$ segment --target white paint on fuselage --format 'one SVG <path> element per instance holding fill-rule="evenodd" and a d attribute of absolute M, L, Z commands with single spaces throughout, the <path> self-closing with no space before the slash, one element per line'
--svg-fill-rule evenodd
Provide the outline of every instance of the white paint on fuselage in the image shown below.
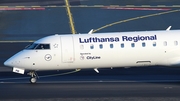
<path fill-rule="evenodd" d="M 89 34 L 71 35 L 54 35 L 46 37 L 34 42 L 38 44 L 50 44 L 50 49 L 26 49 L 17 54 L 5 62 L 4 64 L 11 67 L 16 67 L 28 70 L 52 70 L 73 69 L 96 68 L 126 67 L 144 66 L 153 65 L 162 65 L 167 66 L 176 65 L 180 65 L 180 39 L 179 41 L 180 34 L 180 30 L 174 30 L 170 31 L 150 31 L 130 32 L 126 32 L 104 33 Z M 124 42 L 122 38 L 123 36 L 134 37 L 139 36 L 153 36 L 156 38 L 153 40 L 136 40 L 137 42 L 133 40 L 129 41 L 124 39 Z M 108 42 L 97 42 L 90 38 L 115 38 Z M 99 46 L 101 44 L 104 46 L 101 50 Z M 143 41 L 145 43 L 145 47 L 142 46 Z M 121 47 L 122 42 L 124 44 L 124 48 Z M 130 46 L 134 42 L 135 47 Z M 113 48 L 110 48 L 110 44 L 113 44 Z M 156 44 L 156 46 L 153 46 L 154 41 Z M 164 45 L 166 41 L 167 42 L 167 46 Z M 88 39 L 89 39 L 89 42 L 85 43 Z M 89 48 L 93 45 L 93 49 Z"/>

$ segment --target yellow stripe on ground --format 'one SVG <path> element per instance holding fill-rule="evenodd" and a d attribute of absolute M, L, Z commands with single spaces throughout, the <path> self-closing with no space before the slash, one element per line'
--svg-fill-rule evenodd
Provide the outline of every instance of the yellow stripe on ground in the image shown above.
<path fill-rule="evenodd" d="M 75 34 L 76 33 L 74 25 L 74 23 L 71 11 L 70 10 L 70 6 L 68 0 L 65 0 L 67 13 L 68 14 L 70 26 L 72 34 Z"/>
<path fill-rule="evenodd" d="M 79 5 L 79 7 L 89 7 L 86 5 Z"/>
<path fill-rule="evenodd" d="M 180 5 L 174 5 L 171 7 L 180 7 Z"/>
<path fill-rule="evenodd" d="M 0 6 L 0 8 L 8 8 L 10 6 Z"/>
<path fill-rule="evenodd" d="M 93 32 L 96 32 L 105 28 L 118 24 L 131 21 L 145 18 L 156 16 L 162 15 L 170 13 L 179 12 L 180 10 L 180 9 L 176 10 L 173 10 L 159 13 L 152 14 L 143 16 L 136 17 L 124 20 L 119 21 L 112 23 L 106 25 L 94 30 Z"/>
<path fill-rule="evenodd" d="M 94 7 L 104 7 L 104 5 L 94 5 Z"/>
<path fill-rule="evenodd" d="M 110 5 L 110 7 L 121 7 L 118 5 Z"/>
<path fill-rule="evenodd" d="M 39 8 L 43 6 L 41 6 L 30 6 L 33 8 Z"/>
<path fill-rule="evenodd" d="M 0 41 L 0 43 L 17 43 L 30 42 L 34 42 L 34 40 L 26 40 L 18 41 L 14 41 L 8 40 L 10 41 Z"/>
<path fill-rule="evenodd" d="M 65 75 L 66 75 L 74 73 L 81 71 L 81 69 L 76 69 L 73 71 L 63 73 L 57 74 L 48 75 L 40 76 L 40 78 L 49 77 L 58 76 L 62 75 L 60 76 Z"/>
<path fill-rule="evenodd" d="M 61 6 L 52 5 L 50 6 L 42 6 L 45 7 L 49 7 L 56 8 L 54 7 L 59 7 Z M 63 7 L 65 7 L 64 5 Z"/>

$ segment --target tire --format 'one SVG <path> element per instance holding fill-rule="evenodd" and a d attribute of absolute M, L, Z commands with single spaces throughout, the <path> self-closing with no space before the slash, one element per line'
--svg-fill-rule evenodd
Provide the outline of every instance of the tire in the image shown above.
<path fill-rule="evenodd" d="M 31 79 L 30 77 L 30 81 L 33 85 L 35 82 L 36 84 L 37 78 L 33 77 Z"/>

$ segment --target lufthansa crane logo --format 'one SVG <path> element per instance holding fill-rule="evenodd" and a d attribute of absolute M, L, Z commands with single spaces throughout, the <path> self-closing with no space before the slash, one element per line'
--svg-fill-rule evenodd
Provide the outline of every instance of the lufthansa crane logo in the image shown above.
<path fill-rule="evenodd" d="M 52 58 L 53 57 L 49 54 L 46 54 L 44 58 L 45 58 L 46 61 L 50 61 Z"/>
<path fill-rule="evenodd" d="M 81 58 L 79 59 L 84 60 L 84 56 L 83 55 L 79 57 Z"/>

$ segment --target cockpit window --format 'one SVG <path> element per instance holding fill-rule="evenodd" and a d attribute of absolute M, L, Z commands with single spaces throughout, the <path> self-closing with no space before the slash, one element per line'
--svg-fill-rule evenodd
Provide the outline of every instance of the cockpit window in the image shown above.
<path fill-rule="evenodd" d="M 25 49 L 27 49 L 32 50 L 30 49 L 34 50 L 37 50 L 50 49 L 50 44 L 42 44 L 34 43 L 30 45 Z"/>
<path fill-rule="evenodd" d="M 50 49 L 50 45 L 48 44 L 40 44 L 35 48 L 38 49 Z"/>
<path fill-rule="evenodd" d="M 34 43 L 32 44 L 31 44 L 25 47 L 25 49 L 35 49 L 36 48 L 38 44 Z"/>

